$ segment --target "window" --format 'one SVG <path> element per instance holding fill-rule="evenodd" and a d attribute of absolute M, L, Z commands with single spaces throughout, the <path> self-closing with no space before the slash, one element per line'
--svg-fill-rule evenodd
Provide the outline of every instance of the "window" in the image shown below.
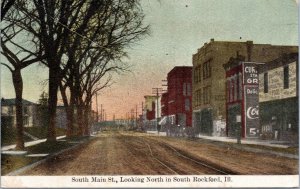
<path fill-rule="evenodd" d="M 288 89 L 289 87 L 289 67 L 287 66 L 285 66 L 283 71 L 284 73 L 284 89 Z"/>
<path fill-rule="evenodd" d="M 239 73 L 238 78 L 238 99 L 241 100 L 242 98 L 242 75 L 243 74 Z"/>
<path fill-rule="evenodd" d="M 9 106 L 8 109 L 8 114 L 10 115 L 14 114 L 13 110 L 13 106 Z"/>
<path fill-rule="evenodd" d="M 194 70 L 194 82 L 197 83 L 198 82 L 197 75 L 198 75 L 197 72 L 197 66 Z"/>
<path fill-rule="evenodd" d="M 209 86 L 205 87 L 203 89 L 203 104 L 209 104 L 211 99 L 211 87 Z"/>
<path fill-rule="evenodd" d="M 23 106 L 23 112 L 26 116 L 28 113 L 28 106 Z"/>
<path fill-rule="evenodd" d="M 199 65 L 198 70 L 198 82 L 201 82 L 201 65 Z"/>
<path fill-rule="evenodd" d="M 186 87 L 186 83 L 183 83 L 183 95 L 186 96 L 187 94 Z"/>
<path fill-rule="evenodd" d="M 191 96 L 191 83 L 187 83 L 187 96 Z"/>
<path fill-rule="evenodd" d="M 231 94 L 230 97 L 231 95 L 230 102 L 232 102 L 234 101 L 234 79 L 233 77 L 230 81 L 231 85 L 230 92 Z"/>
<path fill-rule="evenodd" d="M 189 99 L 185 99 L 185 111 L 190 111 L 190 100 Z"/>
<path fill-rule="evenodd" d="M 194 98 L 195 105 L 197 106 L 201 104 L 201 102 L 199 101 L 201 101 L 200 97 L 201 99 L 200 94 L 201 90 L 197 90 L 195 93 Z"/>
<path fill-rule="evenodd" d="M 211 61 L 208 61 L 204 63 L 203 66 L 203 79 L 205 79 L 211 77 Z"/>
<path fill-rule="evenodd" d="M 197 83 L 201 81 L 201 65 L 200 65 L 196 67 L 194 71 L 194 82 Z"/>
<path fill-rule="evenodd" d="M 227 102 L 230 102 L 230 81 L 228 78 L 226 82 L 227 92 Z"/>
<path fill-rule="evenodd" d="M 199 95 L 198 93 L 199 98 L 198 96 L 199 101 L 199 105 L 200 105 L 204 102 L 202 102 L 203 97 L 201 96 L 203 96 L 203 92 L 202 89 L 199 89 Z"/>
<path fill-rule="evenodd" d="M 264 93 L 268 93 L 268 73 L 266 73 L 268 72 L 264 73 Z"/>

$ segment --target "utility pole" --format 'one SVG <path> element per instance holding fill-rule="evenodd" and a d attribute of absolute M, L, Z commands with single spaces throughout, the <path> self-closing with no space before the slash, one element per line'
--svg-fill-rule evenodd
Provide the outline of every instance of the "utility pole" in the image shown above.
<path fill-rule="evenodd" d="M 143 116 L 144 112 L 144 105 L 142 101 L 142 109 L 141 113 L 142 111 L 141 116 L 141 128 L 143 131 L 144 127 L 144 114 Z"/>
<path fill-rule="evenodd" d="M 105 121 L 105 109 L 102 109 L 102 120 Z"/>
<path fill-rule="evenodd" d="M 98 98 L 97 97 L 98 95 L 96 91 L 96 108 L 97 114 L 96 119 L 97 117 L 97 122 L 99 122 L 99 117 L 98 104 Z"/>
<path fill-rule="evenodd" d="M 102 112 L 102 105 L 101 103 L 100 116 L 100 121 L 104 120 L 102 118 L 103 115 Z"/>
<path fill-rule="evenodd" d="M 138 111 L 137 113 L 138 110 L 137 109 L 137 104 L 136 106 L 136 112 L 134 113 L 136 113 L 135 126 L 136 128 L 137 126 L 137 118 L 138 120 L 137 116 Z"/>
<path fill-rule="evenodd" d="M 159 94 L 161 94 L 162 90 L 162 88 L 152 88 L 152 93 L 156 95 L 156 103 L 157 101 L 156 106 L 156 116 L 157 114 L 156 119 L 156 127 L 157 131 L 159 131 L 158 124 L 159 120 L 159 116 L 158 112 L 159 112 L 158 102 Z"/>

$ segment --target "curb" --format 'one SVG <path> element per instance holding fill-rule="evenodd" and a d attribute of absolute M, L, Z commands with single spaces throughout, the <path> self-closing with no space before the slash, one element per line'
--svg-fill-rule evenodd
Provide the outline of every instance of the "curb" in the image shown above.
<path fill-rule="evenodd" d="M 50 159 L 56 156 L 79 147 L 87 142 L 83 142 L 78 144 L 77 144 L 69 148 L 67 148 L 65 149 L 50 155 L 43 159 L 33 163 L 20 168 L 5 175 L 1 175 L 4 176 L 16 176 L 26 171 L 34 168 Z M 88 142 L 92 141 L 92 140 L 96 139 L 94 136 L 93 138 L 87 141 Z"/>

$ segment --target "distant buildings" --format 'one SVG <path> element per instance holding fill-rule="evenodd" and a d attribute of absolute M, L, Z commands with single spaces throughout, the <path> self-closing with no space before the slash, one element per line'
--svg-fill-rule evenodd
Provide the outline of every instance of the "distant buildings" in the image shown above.
<path fill-rule="evenodd" d="M 144 122 L 144 126 L 149 130 L 157 130 L 157 122 L 161 117 L 161 97 L 159 96 L 147 95 L 143 97 L 145 98 L 145 100 L 144 113 L 143 111 L 144 117 L 143 115 Z"/>
<path fill-rule="evenodd" d="M 162 94 L 161 102 L 162 110 L 162 118 L 160 122 L 161 125 L 175 126 L 190 127 L 192 126 L 192 70 L 192 66 L 176 66 L 168 73 L 167 78 L 167 92 Z"/>
<path fill-rule="evenodd" d="M 298 52 L 298 47 L 294 46 L 275 46 L 268 44 L 255 44 L 251 41 L 243 42 L 237 42 L 215 41 L 212 38 L 210 42 L 199 49 L 197 53 L 193 55 L 193 122 L 193 126 L 197 129 L 200 134 L 209 135 L 214 135 L 218 136 L 224 134 L 225 121 L 226 117 L 226 106 L 225 108 L 226 98 L 225 71 L 223 67 L 223 64 L 227 63 L 229 59 L 237 54 L 245 57 L 245 61 L 252 62 L 266 62 L 270 61 L 284 53 L 289 53 Z"/>

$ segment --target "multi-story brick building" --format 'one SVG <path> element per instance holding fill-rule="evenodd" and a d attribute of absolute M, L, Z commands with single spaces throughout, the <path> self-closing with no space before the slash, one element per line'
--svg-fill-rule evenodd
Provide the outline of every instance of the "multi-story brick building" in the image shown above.
<path fill-rule="evenodd" d="M 278 58 L 272 61 L 264 63 L 250 62 L 245 62 L 245 57 L 239 56 L 230 60 L 224 67 L 226 71 L 226 120 L 227 124 L 226 127 L 227 135 L 233 137 L 239 134 L 244 138 L 252 137 L 266 139 L 286 140 L 298 142 L 298 53 L 291 53 L 289 54 L 284 54 Z M 240 117 L 239 122 L 237 118 Z"/>
<path fill-rule="evenodd" d="M 210 43 L 206 43 L 199 49 L 197 53 L 193 55 L 193 126 L 196 127 L 199 133 L 207 135 L 220 135 L 224 127 L 226 113 L 225 108 L 225 71 L 223 67 L 223 64 L 227 63 L 229 59 L 237 54 L 244 56 L 248 62 L 266 62 L 270 61 L 284 53 L 298 52 L 298 48 L 295 46 L 278 46 L 267 44 L 255 44 L 251 41 L 241 42 L 215 41 L 211 39 Z"/>
<path fill-rule="evenodd" d="M 167 92 L 162 95 L 161 103 L 162 105 L 162 117 L 161 124 L 167 124 L 167 123 L 171 126 L 177 126 L 179 125 L 183 127 L 192 127 L 192 104 L 191 106 L 192 98 L 192 66 L 176 66 L 168 73 L 167 78 Z"/>

